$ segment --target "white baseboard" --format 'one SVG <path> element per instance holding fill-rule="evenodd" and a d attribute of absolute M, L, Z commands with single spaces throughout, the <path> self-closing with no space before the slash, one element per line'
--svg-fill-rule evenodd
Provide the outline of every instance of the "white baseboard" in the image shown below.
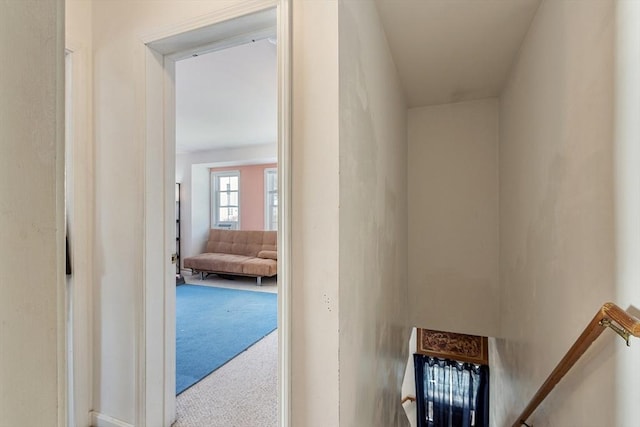
<path fill-rule="evenodd" d="M 134 427 L 133 425 L 110 416 L 96 412 L 91 412 L 92 426 L 95 427 Z"/>

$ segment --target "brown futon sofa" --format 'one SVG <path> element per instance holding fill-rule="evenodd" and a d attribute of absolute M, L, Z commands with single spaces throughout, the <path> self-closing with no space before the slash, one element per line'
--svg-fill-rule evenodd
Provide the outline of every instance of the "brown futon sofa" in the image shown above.
<path fill-rule="evenodd" d="M 204 273 L 213 273 L 221 275 L 235 275 L 257 277 L 257 285 L 261 285 L 261 277 L 274 277 L 277 273 L 277 231 L 258 231 L 211 229 L 206 247 L 206 252 L 196 256 L 184 258 L 184 267 L 191 269 L 193 273 L 201 273 L 204 278 Z"/>

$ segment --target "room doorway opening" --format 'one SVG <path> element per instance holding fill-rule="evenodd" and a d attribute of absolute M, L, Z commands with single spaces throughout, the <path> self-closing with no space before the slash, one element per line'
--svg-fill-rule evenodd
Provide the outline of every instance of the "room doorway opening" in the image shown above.
<path fill-rule="evenodd" d="M 244 425 L 277 426 L 277 259 L 263 257 L 277 254 L 277 186 L 277 53 L 275 15 L 271 28 L 249 34 L 236 45 L 194 53 L 175 63 L 176 137 L 176 209 L 176 249 L 180 268 L 176 291 L 176 427 Z"/>
<path fill-rule="evenodd" d="M 146 63 L 147 141 L 145 151 L 145 262 L 144 269 L 145 285 L 140 297 L 142 304 L 138 345 L 138 363 L 140 375 L 137 382 L 138 416 L 136 424 L 147 425 L 169 425 L 175 420 L 176 396 L 176 326 L 174 321 L 176 310 L 176 267 L 170 262 L 176 247 L 175 185 L 176 181 L 176 96 L 175 88 L 176 62 L 186 58 L 274 37 L 277 41 L 277 140 L 276 147 L 278 170 L 278 255 L 277 280 L 278 372 L 277 401 L 278 425 L 288 426 L 289 412 L 289 296 L 290 222 L 289 208 L 290 180 L 289 23 L 287 2 L 265 2 L 242 5 L 167 31 L 162 35 L 149 37 L 146 41 Z"/>

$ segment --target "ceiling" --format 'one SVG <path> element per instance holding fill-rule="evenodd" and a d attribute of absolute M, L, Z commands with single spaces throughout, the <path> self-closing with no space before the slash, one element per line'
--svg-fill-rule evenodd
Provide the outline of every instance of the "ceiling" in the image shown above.
<path fill-rule="evenodd" d="M 182 60 L 176 63 L 176 152 L 183 153 L 243 146 L 275 143 L 277 138 L 277 75 L 276 46 L 274 40 L 264 39 L 258 41 Z"/>
<path fill-rule="evenodd" d="M 405 93 L 409 108 L 499 96 L 503 85 L 541 0 L 376 0 L 387 38 Z"/>
<path fill-rule="evenodd" d="M 379 12 L 409 108 L 499 96 L 518 51 L 541 0 L 376 0 Z M 275 43 L 266 38 L 258 41 L 185 59 L 176 63 L 176 138 L 177 152 L 182 153 L 263 144 L 275 144 L 277 137 L 277 68 Z"/>

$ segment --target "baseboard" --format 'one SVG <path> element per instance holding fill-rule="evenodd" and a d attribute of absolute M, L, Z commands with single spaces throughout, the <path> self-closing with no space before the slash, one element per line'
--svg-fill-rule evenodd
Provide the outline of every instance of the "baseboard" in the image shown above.
<path fill-rule="evenodd" d="M 133 425 L 110 416 L 96 412 L 95 411 L 91 413 L 92 425 L 94 427 L 134 427 Z"/>

